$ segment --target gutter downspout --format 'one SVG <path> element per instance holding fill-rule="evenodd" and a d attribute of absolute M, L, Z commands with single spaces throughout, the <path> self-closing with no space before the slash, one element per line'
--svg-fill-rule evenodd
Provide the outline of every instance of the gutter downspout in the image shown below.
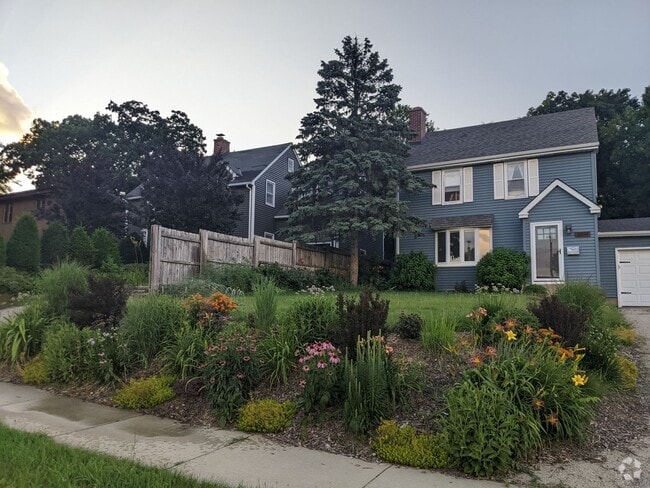
<path fill-rule="evenodd" d="M 248 238 L 252 240 L 254 236 L 255 210 L 255 183 L 249 183 L 245 185 L 249 190 L 249 207 L 248 218 L 249 216 L 248 223 Z"/>

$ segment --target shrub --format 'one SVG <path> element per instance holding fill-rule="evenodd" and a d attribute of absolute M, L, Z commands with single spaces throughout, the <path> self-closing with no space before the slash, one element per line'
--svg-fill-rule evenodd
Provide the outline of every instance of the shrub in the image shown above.
<path fill-rule="evenodd" d="M 179 299 L 167 295 L 155 294 L 150 294 L 142 296 L 132 297 L 127 301 L 126 313 L 122 321 L 121 329 L 129 346 L 132 355 L 138 358 L 146 366 L 155 355 L 159 353 L 165 343 L 172 335 L 174 330 L 186 320 L 186 312 Z"/>
<path fill-rule="evenodd" d="M 420 252 L 401 255 L 397 255 L 395 266 L 392 271 L 390 279 L 391 285 L 400 290 L 435 290 L 435 281 L 436 265 L 427 259 L 424 253 Z"/>
<path fill-rule="evenodd" d="M 47 267 L 65 261 L 68 255 L 69 239 L 69 232 L 67 227 L 60 221 L 52 221 L 43 232 L 41 244 L 41 262 L 42 266 Z"/>
<path fill-rule="evenodd" d="M 148 285 L 149 281 L 149 268 L 148 264 L 138 263 L 131 264 L 123 264 L 121 267 L 120 275 L 129 286 L 139 286 Z"/>
<path fill-rule="evenodd" d="M 337 309 L 334 298 L 330 296 L 317 295 L 305 297 L 294 303 L 291 306 L 283 315 L 279 321 L 283 323 L 290 323 L 295 330 L 300 344 L 303 344 L 309 341 L 318 340 L 324 340 L 328 337 L 332 337 L 336 330 L 338 321 Z"/>
<path fill-rule="evenodd" d="M 359 267 L 359 283 L 377 290 L 386 290 L 391 286 L 390 279 L 392 268 L 392 262 L 388 260 L 382 260 L 376 257 L 364 255 L 365 256 L 360 256 Z"/>
<path fill-rule="evenodd" d="M 287 290 L 298 291 L 302 290 L 312 285 L 318 284 L 316 276 L 312 272 L 296 269 L 284 268 L 277 264 L 273 263 L 271 264 L 264 264 L 259 267 L 257 272 L 266 277 L 271 279 L 280 287 Z"/>
<path fill-rule="evenodd" d="M 215 342 L 206 349 L 205 356 L 205 362 L 201 371 L 208 399 L 214 408 L 218 410 L 222 423 L 231 420 L 239 408 L 247 401 L 249 393 L 257 386 L 260 378 L 260 366 L 257 347 L 257 340 L 255 336 L 244 329 L 231 327 L 218 334 Z"/>
<path fill-rule="evenodd" d="M 344 420 L 347 427 L 356 434 L 361 435 L 365 434 L 383 418 L 389 418 L 393 411 L 400 396 L 399 386 L 400 382 L 399 369 L 392 360 L 391 355 L 392 348 L 387 346 L 382 336 L 371 336 L 369 331 L 366 338 L 357 341 L 356 362 L 346 358 L 345 365 L 345 372 L 346 398 L 344 404 Z"/>
<path fill-rule="evenodd" d="M 80 327 L 91 326 L 107 329 L 118 324 L 124 313 L 128 296 L 128 292 L 123 281 L 117 278 L 89 275 L 88 280 L 88 286 L 87 290 L 72 287 L 69 292 L 68 301 L 68 313 L 71 320 Z"/>
<path fill-rule="evenodd" d="M 241 290 L 232 288 L 218 283 L 210 279 L 205 278 L 201 276 L 191 276 L 182 282 L 177 284 L 164 285 L 164 293 L 183 298 L 198 294 L 204 296 L 208 296 L 218 292 L 231 297 L 244 296 Z M 141 265 L 127 265 L 130 266 L 143 266 Z"/>
<path fill-rule="evenodd" d="M 289 427 L 296 412 L 296 407 L 294 403 L 290 402 L 286 402 L 280 403 L 274 400 L 260 400 L 250 402 L 240 409 L 239 416 L 237 423 L 237 428 L 243 431 L 250 432 L 275 433 L 280 432 Z"/>
<path fill-rule="evenodd" d="M 199 365 L 203 362 L 205 352 L 211 340 L 213 332 L 202 327 L 193 326 L 186 322 L 176 329 L 173 334 L 165 343 L 162 352 L 162 358 L 165 371 L 184 380 L 192 378 L 199 374 Z"/>
<path fill-rule="evenodd" d="M 272 327 L 271 331 L 262 340 L 260 350 L 264 360 L 262 370 L 265 376 L 268 376 L 271 386 L 287 383 L 290 370 L 295 367 L 296 353 L 303 341 L 301 339 L 301 335 L 296 325 L 293 321 L 282 321 L 277 325 Z"/>
<path fill-rule="evenodd" d="M 521 290 L 529 275 L 529 270 L 530 258 L 525 252 L 506 248 L 497 248 L 483 256 L 476 266 L 477 281 L 480 286 L 497 285 L 501 285 L 508 288 Z"/>
<path fill-rule="evenodd" d="M 63 320 L 58 320 L 49 327 L 44 336 L 42 352 L 44 364 L 50 375 L 52 381 L 65 383 L 81 378 L 81 366 L 83 363 L 83 345 L 82 332 L 75 325 Z"/>
<path fill-rule="evenodd" d="M 544 296 L 537 304 L 531 304 L 529 308 L 532 313 L 538 318 L 539 322 L 542 326 L 551 328 L 562 337 L 563 343 L 568 346 L 573 346 L 583 343 L 585 337 L 588 318 L 586 314 L 573 305 L 562 301 L 557 295 Z"/>
<path fill-rule="evenodd" d="M 329 342 L 323 341 L 310 344 L 306 347 L 306 354 L 298 359 L 304 373 L 300 384 L 302 391 L 300 402 L 306 413 L 339 403 L 342 398 L 341 384 L 342 372 L 340 351 Z"/>
<path fill-rule="evenodd" d="M 48 383 L 50 380 L 49 373 L 41 356 L 36 356 L 29 362 L 22 367 L 19 371 L 21 379 L 25 384 L 42 385 Z"/>
<path fill-rule="evenodd" d="M 536 284 L 525 285 L 523 292 L 524 294 L 529 295 L 544 296 L 548 295 L 548 289 L 542 285 Z"/>
<path fill-rule="evenodd" d="M 20 293 L 30 292 L 34 290 L 35 282 L 33 278 L 28 274 L 11 267 L 5 266 L 0 266 L 0 292 L 8 293 L 12 295 L 16 295 Z"/>
<path fill-rule="evenodd" d="M 637 366 L 631 361 L 623 355 L 620 354 L 616 356 L 616 365 L 619 375 L 619 385 L 622 390 L 631 390 L 636 389 L 639 371 Z"/>
<path fill-rule="evenodd" d="M 83 265 L 91 267 L 95 264 L 95 257 L 97 253 L 91 238 L 83 226 L 76 226 L 73 230 L 70 236 L 69 253 L 69 258 Z"/>
<path fill-rule="evenodd" d="M 604 291 L 600 288 L 587 282 L 578 281 L 563 284 L 557 287 L 555 294 L 561 302 L 567 305 L 573 306 L 589 319 L 591 318 L 606 304 Z"/>
<path fill-rule="evenodd" d="M 264 331 L 269 331 L 271 327 L 275 322 L 278 303 L 278 299 L 280 291 L 273 279 L 266 277 L 259 277 L 253 285 L 253 304 L 254 308 L 253 315 L 256 328 L 260 329 Z"/>
<path fill-rule="evenodd" d="M 397 323 L 395 329 L 399 336 L 405 339 L 420 339 L 421 333 L 425 326 L 424 320 L 417 314 L 409 314 L 407 315 L 403 312 L 401 312 Z"/>
<path fill-rule="evenodd" d="M 587 325 L 583 343 L 586 350 L 584 361 L 586 367 L 600 372 L 611 379 L 616 379 L 617 375 L 616 365 L 615 361 L 620 344 L 612 328 L 602 321 L 598 314 L 589 321 Z"/>
<path fill-rule="evenodd" d="M 7 265 L 26 272 L 37 272 L 40 264 L 40 239 L 35 218 L 32 214 L 24 214 L 17 222 L 13 232 L 6 245 L 6 261 Z"/>
<path fill-rule="evenodd" d="M 238 289 L 245 293 L 251 292 L 254 280 L 257 275 L 256 270 L 248 264 L 225 264 L 218 267 L 206 269 L 200 277 L 233 289 Z"/>
<path fill-rule="evenodd" d="M 173 379 L 169 377 L 154 376 L 147 378 L 130 380 L 128 384 L 117 391 L 113 399 L 116 405 L 131 409 L 144 409 L 151 408 L 157 405 L 165 402 L 173 398 L 175 394 L 171 386 Z"/>
<path fill-rule="evenodd" d="M 0 267 L 4 267 L 6 264 L 6 244 L 1 234 L 0 236 Z"/>
<path fill-rule="evenodd" d="M 75 262 L 67 261 L 58 264 L 46 270 L 42 273 L 37 287 L 44 301 L 44 314 L 49 317 L 66 316 L 68 308 L 68 301 L 69 291 L 73 288 L 80 290 L 88 290 L 88 269 L 84 266 Z"/>
<path fill-rule="evenodd" d="M 442 350 L 446 348 L 455 341 L 456 322 L 444 315 L 431 316 L 424 324 L 421 333 L 421 340 L 424 347 L 429 350 Z"/>
<path fill-rule="evenodd" d="M 631 329 L 627 327 L 617 327 L 613 329 L 614 335 L 620 344 L 627 346 L 633 345 L 637 338 L 636 333 Z"/>
<path fill-rule="evenodd" d="M 50 322 L 43 315 L 41 306 L 37 303 L 31 303 L 12 318 L 0 323 L 0 360 L 6 360 L 13 363 L 22 362 L 33 356 L 40 351 L 44 332 Z"/>
<path fill-rule="evenodd" d="M 388 462 L 427 469 L 439 469 L 447 467 L 449 462 L 446 450 L 446 436 L 442 434 L 417 434 L 414 428 L 409 425 L 399 427 L 394 420 L 384 420 L 377 429 L 377 434 L 372 443 L 372 449 L 383 459 Z"/>
<path fill-rule="evenodd" d="M 337 298 L 337 311 L 339 323 L 337 334 L 337 341 L 350 357 L 354 358 L 356 351 L 356 346 L 359 338 L 365 338 L 368 332 L 373 336 L 380 335 L 380 331 L 385 328 L 389 306 L 389 301 L 380 299 L 379 293 L 374 295 L 369 291 L 365 290 L 360 293 L 358 302 L 352 297 L 347 299 L 340 293 Z"/>
<path fill-rule="evenodd" d="M 121 261 L 126 264 L 139 263 L 145 263 L 149 261 L 149 250 L 146 244 L 138 233 L 132 233 L 119 241 L 118 245 Z"/>
<path fill-rule="evenodd" d="M 108 229 L 101 227 L 96 229 L 95 229 L 91 236 L 92 243 L 95 249 L 95 256 L 94 263 L 95 267 L 100 268 L 102 264 L 107 261 L 111 261 L 114 263 L 121 263 L 121 258 L 117 240 Z"/>
<path fill-rule="evenodd" d="M 477 385 L 469 381 L 465 381 L 448 392 L 446 400 L 448 415 L 446 423 L 447 448 L 451 466 L 475 476 L 488 476 L 511 469 L 515 465 L 520 428 L 518 420 L 519 416 L 508 394 L 491 383 Z"/>
<path fill-rule="evenodd" d="M 187 311 L 189 317 L 192 323 L 217 332 L 221 330 L 230 317 L 230 312 L 237 309 L 237 305 L 231 298 L 224 294 L 219 292 L 215 292 L 210 297 L 204 297 L 199 293 L 193 295 L 182 301 L 183 306 Z"/>

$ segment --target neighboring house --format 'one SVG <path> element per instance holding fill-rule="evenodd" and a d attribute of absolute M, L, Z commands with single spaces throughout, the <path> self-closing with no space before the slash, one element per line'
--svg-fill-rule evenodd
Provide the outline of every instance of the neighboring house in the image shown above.
<path fill-rule="evenodd" d="M 234 177 L 229 185 L 233 193 L 241 195 L 243 200 L 238 209 L 239 216 L 236 227 L 232 234 L 239 237 L 250 238 L 256 235 L 269 238 L 275 238 L 275 234 L 287 217 L 284 205 L 291 186 L 287 176 L 298 168 L 301 162 L 292 144 L 288 143 L 239 151 L 230 152 L 230 143 L 220 134 L 214 141 L 214 153 L 204 159 L 207 165 L 222 160 L 227 164 Z M 145 197 L 145 189 L 140 185 L 124 196 L 127 200 L 137 206 Z"/>
<path fill-rule="evenodd" d="M 596 154 L 599 145 L 594 108 L 589 108 L 456 129 L 425 132 L 426 114 L 420 107 L 411 111 L 411 126 L 415 133 L 410 154 L 405 163 L 412 172 L 435 185 L 432 190 L 416 195 L 399 195 L 409 201 L 411 214 L 425 220 L 427 224 L 421 237 L 407 236 L 398 240 L 397 252 L 401 254 L 422 250 L 438 267 L 436 285 L 438 290 L 452 290 L 463 283 L 470 288 L 476 283 L 476 264 L 487 252 L 500 247 L 522 250 L 531 256 L 531 283 L 551 285 L 571 280 L 584 280 L 600 284 L 598 226 L 599 206 L 595 203 L 597 194 L 596 173 Z"/>
<path fill-rule="evenodd" d="M 38 229 L 41 233 L 47 226 L 47 220 L 38 216 L 37 210 L 40 210 L 51 204 L 49 198 L 49 192 L 44 190 L 28 190 L 24 191 L 0 195 L 0 235 L 4 238 L 5 242 L 9 239 L 19 218 L 26 213 L 33 213 L 36 217 Z"/>
<path fill-rule="evenodd" d="M 601 278 L 601 285 L 608 297 L 617 299 L 619 306 L 650 306 L 650 218 L 631 218 L 629 219 L 603 220 L 599 221 L 599 239 Z"/>

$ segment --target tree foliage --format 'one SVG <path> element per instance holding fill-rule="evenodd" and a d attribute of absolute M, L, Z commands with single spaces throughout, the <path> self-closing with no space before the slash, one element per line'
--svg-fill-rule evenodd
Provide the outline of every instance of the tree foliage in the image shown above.
<path fill-rule="evenodd" d="M 528 111 L 528 115 L 538 115 L 594 106 L 596 113 L 600 146 L 597 157 L 598 201 L 603 207 L 602 218 L 613 218 L 645 217 L 650 216 L 650 201 L 647 197 L 650 192 L 650 86 L 645 89 L 641 102 L 630 94 L 630 89 L 610 90 L 602 89 L 596 93 L 588 89 L 585 93 L 549 92 L 545 100 L 537 107 L 531 107 Z"/>
<path fill-rule="evenodd" d="M 408 152 L 409 131 L 407 110 L 398 106 L 401 87 L 393 83 L 393 75 L 386 59 L 381 59 L 368 39 L 362 40 L 348 36 L 343 39 L 341 48 L 335 50 L 336 59 L 321 63 L 317 87 L 316 110 L 306 115 L 301 121 L 299 152 L 309 163 L 291 175 L 292 189 L 287 203 L 290 213 L 287 234 L 305 239 L 312 239 L 320 232 L 349 238 L 351 245 L 351 281 L 356 284 L 358 276 L 358 244 L 360 232 L 398 234 L 417 230 L 422 222 L 407 215 L 407 203 L 396 199 L 399 190 L 416 191 L 426 188 L 426 183 L 408 172 L 402 163 Z"/>
<path fill-rule="evenodd" d="M 32 272 L 38 272 L 40 261 L 40 239 L 36 221 L 32 213 L 21 216 L 18 221 L 11 236 L 6 245 L 6 257 L 7 265 L 23 271 Z"/>
<path fill-rule="evenodd" d="M 70 236 L 69 253 L 69 258 L 85 266 L 93 266 L 95 263 L 95 257 L 97 252 L 92 240 L 87 231 L 83 226 L 76 226 L 73 230 Z"/>
<path fill-rule="evenodd" d="M 68 254 L 69 238 L 69 232 L 66 226 L 58 220 L 50 223 L 43 233 L 41 244 L 41 264 L 46 267 L 59 263 L 65 260 Z"/>

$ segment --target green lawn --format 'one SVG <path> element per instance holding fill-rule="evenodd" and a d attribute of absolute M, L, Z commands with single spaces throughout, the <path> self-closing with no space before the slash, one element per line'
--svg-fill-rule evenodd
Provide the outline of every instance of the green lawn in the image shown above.
<path fill-rule="evenodd" d="M 389 310 L 388 324 L 392 325 L 396 323 L 401 311 L 407 314 L 416 313 L 426 319 L 435 314 L 443 314 L 452 319 L 459 319 L 465 317 L 473 308 L 477 307 L 482 295 L 475 294 L 420 292 L 402 292 L 391 291 L 379 293 L 381 297 L 390 301 Z M 249 295 L 235 299 L 240 307 L 232 316 L 237 319 L 245 319 L 246 315 L 253 311 L 253 297 Z M 279 301 L 278 313 L 280 314 L 298 300 L 304 299 L 306 293 L 288 293 L 282 295 Z M 512 301 L 516 306 L 525 307 L 529 300 L 529 296 L 519 295 L 508 295 L 507 299 Z M 345 296 L 356 296 L 359 292 L 346 292 Z"/>
<path fill-rule="evenodd" d="M 133 462 L 62 445 L 41 434 L 31 434 L 17 431 L 0 424 L 0 487 L 14 488 L 33 487 L 65 488 L 74 487 L 84 488 L 129 487 L 156 488 L 160 487 L 199 488 L 228 488 L 228 485 L 200 482 L 163 469 L 143 466 Z"/>

